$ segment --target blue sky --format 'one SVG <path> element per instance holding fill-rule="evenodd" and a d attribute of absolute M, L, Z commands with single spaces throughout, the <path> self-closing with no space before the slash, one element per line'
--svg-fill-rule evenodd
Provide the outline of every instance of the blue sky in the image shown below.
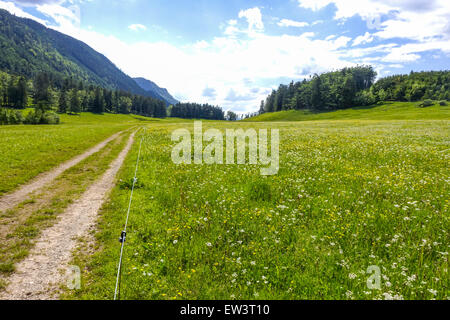
<path fill-rule="evenodd" d="M 79 39 L 105 55 L 130 76 L 141 76 L 152 80 L 169 90 L 179 100 L 213 103 L 238 112 L 248 112 L 257 110 L 262 99 L 279 84 L 302 79 L 312 74 L 357 64 L 372 64 L 380 76 L 413 71 L 450 69 L 450 3 L 444 0 L 280 0 L 276 1 L 212 0 L 184 1 L 180 0 L 28 0 L 0 1 L 0 6 L 18 15 L 34 19 L 50 27 Z"/>

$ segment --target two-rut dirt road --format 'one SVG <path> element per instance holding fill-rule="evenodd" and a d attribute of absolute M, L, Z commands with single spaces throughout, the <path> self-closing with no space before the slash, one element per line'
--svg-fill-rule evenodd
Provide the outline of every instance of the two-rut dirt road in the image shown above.
<path fill-rule="evenodd" d="M 117 138 L 122 132 L 119 132 L 93 147 L 82 154 L 58 166 L 50 171 L 41 174 L 34 178 L 31 182 L 27 183 L 16 190 L 0 197 L 0 212 L 5 211 L 14 207 L 25 200 L 27 196 L 51 182 L 65 171 L 70 168 L 76 165 L 85 159 L 104 148 L 107 144 Z"/>
<path fill-rule="evenodd" d="M 17 300 L 38 300 L 57 299 L 56 293 L 60 284 L 65 281 L 65 276 L 63 271 L 68 269 L 73 250 L 77 248 L 79 238 L 95 227 L 98 212 L 106 199 L 115 182 L 115 178 L 134 142 L 135 131 L 130 136 L 126 145 L 119 155 L 110 165 L 106 172 L 84 192 L 82 196 L 70 206 L 60 215 L 56 224 L 42 232 L 28 256 L 16 265 L 16 271 L 7 279 L 8 284 L 5 290 L 0 293 L 0 299 Z M 109 142 L 118 137 L 121 133 L 117 133 L 98 145 L 55 169 L 36 178 L 33 182 L 6 196 L 14 202 L 19 201 L 19 196 L 24 201 L 24 196 L 44 186 L 61 173 L 91 155 L 99 151 Z M 13 207 L 2 198 L 0 202 L 0 210 L 5 207 Z"/>

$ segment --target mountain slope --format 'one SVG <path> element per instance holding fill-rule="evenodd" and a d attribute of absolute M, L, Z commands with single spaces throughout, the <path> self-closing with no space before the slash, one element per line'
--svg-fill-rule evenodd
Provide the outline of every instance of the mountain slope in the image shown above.
<path fill-rule="evenodd" d="M 161 88 L 153 82 L 144 78 L 134 78 L 135 82 L 143 89 L 148 92 L 153 93 L 155 94 L 155 98 L 161 99 L 165 101 L 168 105 L 172 104 L 173 105 L 178 103 L 179 101 L 174 98 L 173 97 L 165 88 Z"/>
<path fill-rule="evenodd" d="M 84 43 L 71 37 L 46 27 L 32 20 L 17 17 L 4 10 L 0 9 L 0 69 L 10 73 L 33 77 L 40 72 L 47 72 L 58 78 L 72 77 L 77 80 L 84 81 L 110 89 L 119 89 L 141 95 L 152 96 L 137 85 L 135 81 L 120 70 L 107 58 L 94 50 Z"/>

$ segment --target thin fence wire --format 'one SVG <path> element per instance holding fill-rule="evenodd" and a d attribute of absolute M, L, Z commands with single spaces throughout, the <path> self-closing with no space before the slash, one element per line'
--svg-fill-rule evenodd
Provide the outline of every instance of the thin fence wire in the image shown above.
<path fill-rule="evenodd" d="M 135 172 L 131 192 L 128 207 L 125 224 L 124 230 L 123 230 L 120 238 L 121 246 L 119 262 L 116 280 L 115 291 L 114 296 L 114 300 L 120 299 L 120 294 L 121 276 L 123 259 L 124 247 L 126 240 L 126 235 L 127 229 L 130 213 L 133 196 L 135 185 L 137 181 L 137 175 L 139 164 L 142 144 L 144 137 L 142 135 L 140 142 L 138 156 L 137 158 Z"/>

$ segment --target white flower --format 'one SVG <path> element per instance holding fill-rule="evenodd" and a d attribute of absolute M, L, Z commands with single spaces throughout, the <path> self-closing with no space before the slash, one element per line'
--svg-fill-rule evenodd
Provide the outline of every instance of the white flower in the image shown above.
<path fill-rule="evenodd" d="M 437 295 L 437 290 L 432 289 L 428 289 L 429 292 L 435 296 Z"/>
<path fill-rule="evenodd" d="M 383 293 L 385 300 L 393 300 L 393 298 L 391 294 L 387 293 Z"/>
<path fill-rule="evenodd" d="M 254 266 L 255 264 L 256 266 L 256 261 L 251 261 L 251 263 L 250 264 Z"/>
<path fill-rule="evenodd" d="M 208 242 L 205 244 L 209 247 L 212 247 L 212 243 Z"/>
<path fill-rule="evenodd" d="M 354 279 L 358 276 L 356 274 L 352 273 L 351 273 L 348 275 L 350 279 Z"/>
<path fill-rule="evenodd" d="M 173 244 L 177 244 L 178 242 L 178 240 L 174 240 L 173 243 Z"/>

